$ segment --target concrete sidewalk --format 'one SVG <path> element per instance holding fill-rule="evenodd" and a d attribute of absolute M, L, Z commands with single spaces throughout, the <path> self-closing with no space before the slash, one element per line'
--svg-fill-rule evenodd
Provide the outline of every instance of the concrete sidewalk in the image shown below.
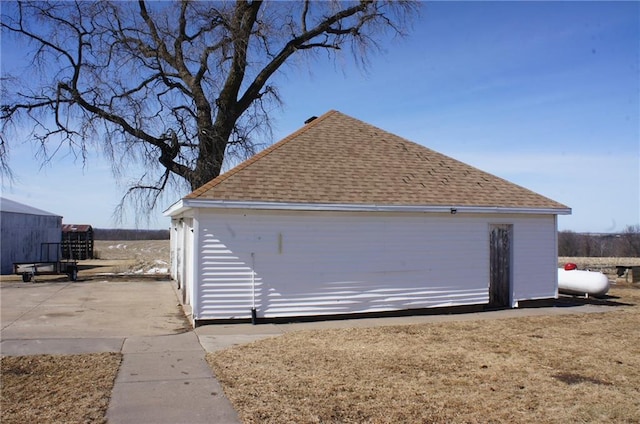
<path fill-rule="evenodd" d="M 126 423 L 165 423 L 170 424 L 182 422 L 197 423 L 240 423 L 237 415 L 205 360 L 205 353 L 194 332 L 175 335 L 127 338 L 122 349 L 123 359 L 114 385 L 107 415 L 109 424 Z"/>
<path fill-rule="evenodd" d="M 1 355 L 71 354 L 109 352 L 122 352 L 123 360 L 118 371 L 107 413 L 108 423 L 194 423 L 235 424 L 240 422 L 237 415 L 205 360 L 205 352 L 183 314 L 170 281 L 143 280 L 139 281 L 81 281 L 74 283 L 63 281 L 28 283 L 3 281 L 0 285 L 1 314 L 0 351 Z"/>

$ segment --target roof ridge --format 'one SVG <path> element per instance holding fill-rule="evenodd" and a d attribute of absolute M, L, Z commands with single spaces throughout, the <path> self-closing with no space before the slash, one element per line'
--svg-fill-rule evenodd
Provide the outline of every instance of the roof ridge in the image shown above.
<path fill-rule="evenodd" d="M 284 138 L 237 165 L 235 167 L 213 179 L 190 193 L 184 198 L 195 198 L 212 188 L 218 185 L 234 175 L 248 167 L 260 159 L 266 156 L 285 145 L 292 140 L 310 129 L 330 116 L 340 112 L 332 109 L 297 130 Z"/>

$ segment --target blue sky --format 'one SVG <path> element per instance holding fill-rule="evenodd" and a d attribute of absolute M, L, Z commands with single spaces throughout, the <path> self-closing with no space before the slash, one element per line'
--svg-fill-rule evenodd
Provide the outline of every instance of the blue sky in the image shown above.
<path fill-rule="evenodd" d="M 354 66 L 347 53 L 333 61 L 322 56 L 310 66 L 287 66 L 277 78 L 284 106 L 274 111 L 274 141 L 300 128 L 308 117 L 335 109 L 421 144 L 564 203 L 573 209 L 573 215 L 559 217 L 560 230 L 607 232 L 622 231 L 625 226 L 640 223 L 640 2 L 436 2 L 424 4 L 423 11 L 407 38 L 381 41 L 382 52 L 372 54 L 366 71 Z M 88 223 L 98 227 L 135 227 L 134 212 L 129 212 L 122 223 L 113 222 L 112 213 L 123 190 L 111 177 L 111 166 L 99 157 L 92 157 L 86 168 L 62 154 L 43 169 L 33 157 L 35 147 L 22 145 L 12 150 L 11 162 L 18 179 L 12 186 L 4 185 L 1 195 L 63 216 L 66 223 Z M 164 228 L 169 224 L 159 210 L 153 219 L 141 227 Z M 3 68 L 16 52 L 3 44 Z"/>

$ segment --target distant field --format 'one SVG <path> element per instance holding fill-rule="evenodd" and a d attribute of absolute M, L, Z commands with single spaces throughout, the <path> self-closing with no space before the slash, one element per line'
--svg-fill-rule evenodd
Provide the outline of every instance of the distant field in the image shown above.
<path fill-rule="evenodd" d="M 96 253 L 99 259 L 115 260 L 122 259 L 132 259 L 138 257 L 150 260 L 169 260 L 170 246 L 169 240 L 138 240 L 112 241 L 98 240 L 94 242 L 94 253 Z"/>
<path fill-rule="evenodd" d="M 93 268 L 97 271 L 119 273 L 148 274 L 168 274 L 169 270 L 170 252 L 170 244 L 169 240 L 143 240 L 111 241 L 98 240 L 94 242 L 94 255 L 97 260 L 81 262 L 86 266 L 98 265 L 102 262 L 109 262 L 109 270 L 97 268 Z"/>

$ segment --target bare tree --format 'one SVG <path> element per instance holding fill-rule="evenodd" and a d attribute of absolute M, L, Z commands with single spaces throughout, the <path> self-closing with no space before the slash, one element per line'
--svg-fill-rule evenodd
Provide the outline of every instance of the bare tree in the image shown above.
<path fill-rule="evenodd" d="M 622 251 L 622 255 L 632 257 L 640 257 L 640 225 L 628 225 L 620 236 L 622 243 L 621 249 Z"/>
<path fill-rule="evenodd" d="M 574 232 L 566 230 L 558 232 L 558 256 L 579 256 L 579 252 L 580 236 Z"/>
<path fill-rule="evenodd" d="M 377 47 L 376 39 L 389 35 L 402 35 L 407 21 L 418 9 L 417 3 L 406 1 L 330 1 L 264 2 L 256 1 L 216 2 L 189 1 L 148 3 L 141 0 L 137 2 L 21 2 L 3 4 L 2 37 L 28 41 L 32 68 L 23 75 L 29 80 L 17 78 L 9 84 L 3 75 L 3 98 L 1 106 L 0 171 L 9 172 L 7 159 L 10 135 L 25 122 L 30 129 L 29 138 L 38 141 L 43 160 L 48 160 L 61 148 L 69 149 L 84 161 L 90 149 L 98 149 L 111 160 L 116 177 L 128 168 L 141 169 L 139 177 L 128 185 L 122 200 L 137 198 L 137 209 L 150 210 L 168 188 L 194 189 L 219 175 L 226 156 L 235 155 L 243 158 L 254 153 L 257 135 L 270 135 L 269 115 L 280 102 L 273 76 L 296 57 L 308 62 L 317 51 L 334 55 L 347 46 L 356 60 L 366 60 L 366 51 Z"/>

